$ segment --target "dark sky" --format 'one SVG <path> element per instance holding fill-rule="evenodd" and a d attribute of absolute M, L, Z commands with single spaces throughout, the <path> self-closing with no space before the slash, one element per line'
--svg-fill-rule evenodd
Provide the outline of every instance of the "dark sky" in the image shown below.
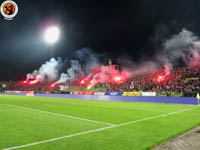
<path fill-rule="evenodd" d="M 159 45 L 163 30 L 169 35 L 168 30 L 173 33 L 182 28 L 185 27 L 199 35 L 200 27 L 200 16 L 199 12 L 200 8 L 200 0 L 122 0 L 124 1 L 112 0 L 101 1 L 95 0 L 79 0 L 43 0 L 39 1 L 33 0 L 16 0 L 19 8 L 19 11 L 16 17 L 11 21 L 4 20 L 1 15 L 0 20 L 0 80 L 14 80 L 24 78 L 26 74 L 37 68 L 50 58 L 50 46 L 43 40 L 43 30 L 49 25 L 58 25 L 62 31 L 60 40 L 55 46 L 55 56 L 59 56 L 66 60 L 73 52 L 81 48 L 87 47 L 98 53 L 105 54 L 106 56 L 114 59 L 123 55 L 128 55 L 131 59 L 136 60 L 145 57 L 147 58 L 152 56 L 156 51 L 157 44 Z"/>

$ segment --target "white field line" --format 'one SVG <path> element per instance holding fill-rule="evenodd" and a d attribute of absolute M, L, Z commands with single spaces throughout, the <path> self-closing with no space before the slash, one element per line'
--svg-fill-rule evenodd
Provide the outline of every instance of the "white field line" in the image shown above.
<path fill-rule="evenodd" d="M 101 122 L 102 121 L 91 120 L 83 118 L 73 116 L 61 114 L 56 113 L 52 112 L 45 111 L 31 108 L 27 107 L 20 106 L 16 105 L 8 104 L 6 105 L 19 108 L 21 108 L 34 111 L 45 113 L 58 116 L 69 118 L 80 120 L 90 122 L 101 124 L 112 126 L 116 124 Z"/>
<path fill-rule="evenodd" d="M 101 131 L 108 129 L 122 126 L 130 124 L 132 124 L 145 121 L 154 119 L 162 117 L 165 117 L 171 115 L 176 114 L 187 111 L 193 110 L 198 108 L 200 107 L 191 107 L 193 108 L 189 108 L 174 112 L 164 114 L 160 115 L 147 118 L 142 119 L 129 122 L 116 125 L 105 127 L 97 129 L 87 131 L 83 132 L 80 132 L 78 133 L 65 136 L 54 138 L 47 140 L 31 143 L 19 146 L 12 147 L 3 149 L 4 150 L 10 150 L 22 148 L 31 146 L 40 144 L 45 143 L 47 143 L 63 139 L 65 139 L 73 137 L 87 134 L 96 132 Z"/>

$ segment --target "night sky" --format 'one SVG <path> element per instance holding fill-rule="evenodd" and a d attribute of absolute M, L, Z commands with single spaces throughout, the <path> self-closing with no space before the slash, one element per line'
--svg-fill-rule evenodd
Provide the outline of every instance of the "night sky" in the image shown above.
<path fill-rule="evenodd" d="M 26 74 L 33 71 L 50 58 L 50 46 L 43 40 L 43 33 L 46 27 L 50 25 L 58 25 L 61 30 L 61 35 L 60 39 L 56 44 L 54 48 L 56 57 L 60 56 L 64 59 L 70 58 L 73 52 L 81 48 L 90 48 L 95 52 L 105 55 L 110 58 L 115 59 L 123 55 L 129 56 L 133 61 L 137 61 L 143 58 L 151 58 L 154 54 L 158 52 L 163 39 L 169 37 L 178 32 L 183 28 L 186 28 L 192 31 L 198 36 L 200 32 L 200 0 L 125 0 L 121 1 L 113 0 L 102 1 L 94 0 L 89 1 L 87 0 L 43 0 L 39 1 L 33 0 L 16 0 L 17 5 L 18 3 L 19 11 L 16 17 L 11 21 L 4 20 L 2 15 L 0 19 L 0 81 L 24 79 Z"/>

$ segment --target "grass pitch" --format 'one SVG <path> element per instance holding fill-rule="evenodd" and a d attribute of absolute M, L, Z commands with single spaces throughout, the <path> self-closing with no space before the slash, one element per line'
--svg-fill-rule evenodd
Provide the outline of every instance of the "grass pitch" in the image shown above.
<path fill-rule="evenodd" d="M 141 150 L 150 149 L 157 144 L 184 132 L 200 124 L 200 107 L 196 106 L 184 105 L 162 104 L 144 103 L 120 102 L 83 100 L 73 99 L 52 98 L 30 97 L 16 96 L 0 95 L 0 149 L 48 150 L 120 150 Z"/>

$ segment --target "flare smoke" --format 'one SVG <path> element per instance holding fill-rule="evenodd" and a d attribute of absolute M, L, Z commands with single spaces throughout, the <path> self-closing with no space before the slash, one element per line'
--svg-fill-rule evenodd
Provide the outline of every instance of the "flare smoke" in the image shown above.
<path fill-rule="evenodd" d="M 51 81 L 56 81 L 59 76 L 59 71 L 63 63 L 62 62 L 61 58 L 58 58 L 58 60 L 54 59 L 56 58 L 51 58 L 50 61 L 48 61 L 44 64 L 37 70 L 34 70 L 33 73 L 29 74 L 27 74 L 27 79 L 25 80 L 36 80 L 41 82 L 42 81 L 46 80 Z"/>

